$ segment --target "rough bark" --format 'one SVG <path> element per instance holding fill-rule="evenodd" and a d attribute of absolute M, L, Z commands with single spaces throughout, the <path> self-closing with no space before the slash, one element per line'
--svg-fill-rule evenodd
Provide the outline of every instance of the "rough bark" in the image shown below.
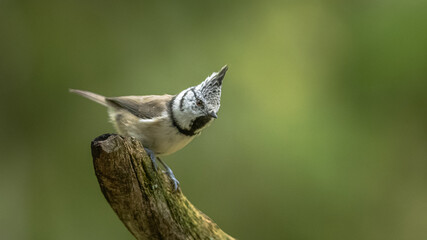
<path fill-rule="evenodd" d="M 139 240 L 146 239 L 234 239 L 221 230 L 213 221 L 190 203 L 180 190 L 174 191 L 169 178 L 161 170 L 155 171 L 149 158 L 140 142 L 133 139 L 117 135 L 105 134 L 92 141 L 92 154 L 95 171 L 103 194 L 120 219 L 131 233 Z"/>

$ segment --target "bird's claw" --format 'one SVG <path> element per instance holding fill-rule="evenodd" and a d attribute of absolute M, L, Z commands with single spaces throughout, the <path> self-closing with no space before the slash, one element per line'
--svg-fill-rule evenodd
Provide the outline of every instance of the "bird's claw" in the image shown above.
<path fill-rule="evenodd" d="M 165 171 L 162 171 L 167 174 L 172 181 L 173 187 L 174 187 L 174 191 L 177 191 L 180 183 L 179 182 L 174 175 L 171 169 L 159 158 L 156 159 L 162 164 L 165 169 Z"/>
<path fill-rule="evenodd" d="M 174 191 L 177 191 L 178 188 L 180 183 L 179 182 L 174 175 L 172 171 L 161 159 L 156 157 L 153 151 L 147 148 L 144 148 L 146 152 L 149 156 L 152 162 L 154 168 L 157 173 L 158 168 L 157 161 L 157 160 L 164 166 L 165 170 L 166 171 L 162 171 L 167 174 L 172 181 L 174 189 Z"/>
<path fill-rule="evenodd" d="M 178 187 L 180 183 L 179 182 L 174 175 L 172 171 L 170 171 L 166 170 L 168 171 L 164 171 L 169 177 L 172 181 L 172 183 L 174 187 L 174 191 L 177 191 Z"/>

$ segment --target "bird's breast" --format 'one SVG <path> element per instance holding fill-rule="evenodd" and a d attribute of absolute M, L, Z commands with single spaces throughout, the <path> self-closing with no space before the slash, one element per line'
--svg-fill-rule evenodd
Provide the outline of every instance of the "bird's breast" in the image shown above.
<path fill-rule="evenodd" d="M 164 156 L 169 155 L 183 148 L 189 143 L 193 140 L 194 137 L 183 136 L 179 133 L 169 137 L 168 139 L 162 139 L 164 140 L 159 142 L 153 147 L 155 148 L 158 156 Z"/>
<path fill-rule="evenodd" d="M 187 136 L 180 133 L 176 127 L 174 127 L 170 120 L 167 118 L 152 122 L 141 122 L 136 130 L 137 134 L 135 134 L 139 139 L 144 146 L 150 149 L 155 152 L 159 156 L 164 156 L 169 155 L 183 148 L 194 139 L 194 136 Z"/>
<path fill-rule="evenodd" d="M 166 115 L 152 119 L 145 119 L 139 118 L 124 110 L 122 111 L 110 111 L 110 118 L 114 124 L 117 130 L 121 135 L 134 137 L 141 142 L 143 146 L 152 150 L 156 155 L 161 156 L 169 155 L 181 149 L 193 140 L 195 136 L 188 136 L 181 133 L 179 131 L 173 124 L 170 118 Z"/>

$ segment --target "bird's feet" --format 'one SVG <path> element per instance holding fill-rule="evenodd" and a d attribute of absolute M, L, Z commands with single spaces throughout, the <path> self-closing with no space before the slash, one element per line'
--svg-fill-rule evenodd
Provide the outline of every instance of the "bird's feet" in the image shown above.
<path fill-rule="evenodd" d="M 171 179 L 174 186 L 174 191 L 177 191 L 178 188 L 180 183 L 179 182 L 174 175 L 171 169 L 159 158 L 156 159 L 162 164 L 166 171 L 164 171 L 169 177 Z"/>
<path fill-rule="evenodd" d="M 157 160 L 162 164 L 165 169 L 165 171 L 164 171 L 169 177 L 172 181 L 174 189 L 176 192 L 179 186 L 179 182 L 174 175 L 172 171 L 160 158 L 156 158 L 155 153 L 151 150 L 147 148 L 144 148 L 146 152 L 149 156 L 152 162 L 154 168 L 157 173 L 158 168 L 157 161 Z"/>

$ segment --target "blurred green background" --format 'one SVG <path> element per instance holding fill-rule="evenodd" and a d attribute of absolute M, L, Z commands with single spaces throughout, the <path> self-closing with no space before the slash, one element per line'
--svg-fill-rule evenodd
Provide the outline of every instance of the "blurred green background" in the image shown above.
<path fill-rule="evenodd" d="M 133 239 L 102 196 L 93 169 L 89 142 L 99 135 L 114 131 L 107 118 L 106 109 L 81 97 L 67 93 L 69 88 L 85 89 L 109 96 L 175 93 L 198 83 L 225 64 L 230 66 L 223 86 L 222 107 L 217 120 L 186 148 L 164 159 L 172 167 L 187 197 L 229 234 L 240 239 L 355 239 L 400 239 L 404 240 L 427 239 L 427 1 L 333 1 L 106 1 L 52 0 L 30 1 L 4 0 L 0 2 L 0 102 L 1 106 L 0 213 L 0 239 Z"/>

